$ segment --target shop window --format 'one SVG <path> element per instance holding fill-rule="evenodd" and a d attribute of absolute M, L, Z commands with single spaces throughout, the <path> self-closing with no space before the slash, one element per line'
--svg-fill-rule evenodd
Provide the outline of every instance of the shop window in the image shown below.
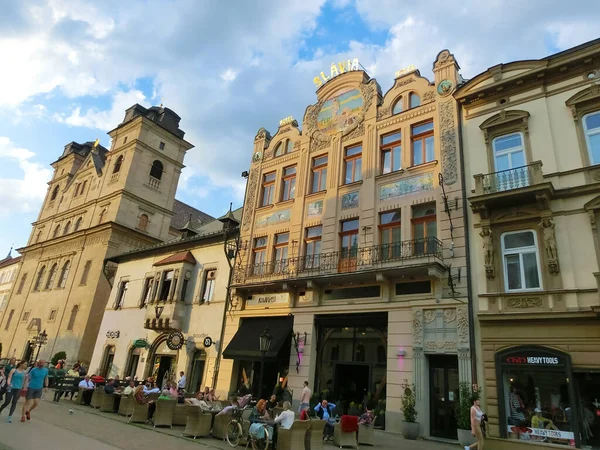
<path fill-rule="evenodd" d="M 379 225 L 380 239 L 380 259 L 384 260 L 397 259 L 402 257 L 401 226 L 401 211 L 399 210 L 385 212 L 379 214 L 380 221 Z"/>
<path fill-rule="evenodd" d="M 113 169 L 113 174 L 119 173 L 122 165 L 123 159 L 123 155 L 119 155 L 121 156 L 118 156 L 115 162 Z"/>
<path fill-rule="evenodd" d="M 539 258 L 536 233 L 532 230 L 522 230 L 524 231 L 509 232 L 502 234 L 502 249 L 504 270 L 505 288 L 507 292 L 514 291 L 537 290 L 541 289 L 541 278 Z"/>
<path fill-rule="evenodd" d="M 412 206 L 412 217 L 413 239 L 414 255 L 435 254 L 438 248 L 437 243 L 437 224 L 436 207 L 435 203 Z"/>
<path fill-rule="evenodd" d="M 350 288 L 330 289 L 324 291 L 324 300 L 344 300 L 349 299 L 372 298 L 377 298 L 381 296 L 381 287 L 378 285 L 374 285 L 370 286 L 363 286 Z"/>
<path fill-rule="evenodd" d="M 59 186 L 55 186 L 52 191 L 51 198 L 50 196 L 50 201 L 54 201 L 56 198 L 59 191 Z"/>
<path fill-rule="evenodd" d="M 312 186 L 311 193 L 314 193 L 326 190 L 327 169 L 328 159 L 328 155 L 313 158 L 312 163 Z"/>
<path fill-rule="evenodd" d="M 68 323 L 67 328 L 68 331 L 72 331 L 74 327 L 75 322 L 79 309 L 79 307 L 80 306 L 76 305 L 72 308 Z"/>
<path fill-rule="evenodd" d="M 216 269 L 210 269 L 205 271 L 201 299 L 200 303 L 209 303 L 212 301 L 215 289 L 216 281 Z"/>
<path fill-rule="evenodd" d="M 394 105 L 392 110 L 392 114 L 394 115 L 400 113 L 404 110 L 403 107 L 403 97 L 400 97 Z"/>
<path fill-rule="evenodd" d="M 146 231 L 147 230 L 148 222 L 148 216 L 145 214 L 141 214 L 139 218 L 138 225 L 138 229 L 142 231 Z"/>
<path fill-rule="evenodd" d="M 9 329 L 12 319 L 14 315 L 15 311 L 13 308 L 9 313 L 5 326 L 5 331 L 7 331 Z"/>
<path fill-rule="evenodd" d="M 141 299 L 140 304 L 140 308 L 142 308 L 150 303 L 153 289 L 154 279 L 153 277 L 148 277 L 145 281 Z"/>
<path fill-rule="evenodd" d="M 356 258 L 358 253 L 358 241 L 359 219 L 352 219 L 341 222 L 340 243 L 340 247 L 341 253 L 340 257 L 343 259 Z"/>
<path fill-rule="evenodd" d="M 63 264 L 59 280 L 58 287 L 60 288 L 64 288 L 66 284 L 66 280 L 67 281 L 70 268 L 70 261 L 67 261 Z"/>
<path fill-rule="evenodd" d="M 81 227 L 82 221 L 82 217 L 81 217 L 76 220 L 74 230 L 75 232 L 79 230 Z"/>
<path fill-rule="evenodd" d="M 90 269 L 92 264 L 92 260 L 89 260 L 85 263 L 80 281 L 80 285 L 86 285 Z"/>
<path fill-rule="evenodd" d="M 152 164 L 150 172 L 150 176 L 158 180 L 161 180 L 163 172 L 163 165 L 160 161 L 156 160 L 152 162 Z"/>
<path fill-rule="evenodd" d="M 398 283 L 395 286 L 395 295 L 403 295 L 426 294 L 431 294 L 431 283 L 430 279 L 425 281 Z"/>
<path fill-rule="evenodd" d="M 34 287 L 33 291 L 38 291 L 41 289 L 43 280 L 46 271 L 46 267 L 45 265 L 40 268 Z"/>
<path fill-rule="evenodd" d="M 16 294 L 21 294 L 22 291 L 27 278 L 28 273 L 26 273 L 21 277 Z"/>
<path fill-rule="evenodd" d="M 295 198 L 296 174 L 296 166 L 292 166 L 283 169 L 282 185 L 282 201 L 286 201 Z"/>
<path fill-rule="evenodd" d="M 382 174 L 390 173 L 401 169 L 401 132 L 400 131 L 380 137 L 381 138 L 380 145 Z"/>
<path fill-rule="evenodd" d="M 273 204 L 274 198 L 275 187 L 276 173 L 274 172 L 263 175 L 262 191 L 261 202 L 260 206 L 265 206 Z"/>
<path fill-rule="evenodd" d="M 362 145 L 350 147 L 345 149 L 344 160 L 344 184 L 348 184 L 362 180 Z"/>
<path fill-rule="evenodd" d="M 255 238 L 253 248 L 253 275 L 262 275 L 265 271 L 266 257 L 267 237 L 262 237 L 260 238 Z"/>
<path fill-rule="evenodd" d="M 115 310 L 120 309 L 122 308 L 126 299 L 129 282 L 130 281 L 122 281 L 119 286 L 117 294 L 117 296 L 114 307 Z"/>
<path fill-rule="evenodd" d="M 305 257 L 304 268 L 307 269 L 318 268 L 320 263 L 321 242 L 322 234 L 322 226 L 318 226 L 306 228 L 305 244 L 304 253 Z"/>
<path fill-rule="evenodd" d="M 169 270 L 164 272 L 162 286 L 160 295 L 159 300 L 164 302 L 164 301 L 168 300 L 171 287 L 173 280 L 174 275 L 174 271 L 173 270 Z"/>
<path fill-rule="evenodd" d="M 600 111 L 597 111 L 583 116 L 583 125 L 587 148 L 591 164 L 600 164 Z"/>
<path fill-rule="evenodd" d="M 281 274 L 287 272 L 288 262 L 288 255 L 289 233 L 281 233 L 275 235 L 274 245 L 273 260 L 274 265 L 273 269 L 273 273 Z"/>
<path fill-rule="evenodd" d="M 434 142 L 434 131 L 433 120 L 423 123 L 411 126 L 412 156 L 412 165 L 414 166 L 433 161 L 435 159 Z"/>
<path fill-rule="evenodd" d="M 419 95 L 415 93 L 410 93 L 409 97 L 410 107 L 410 108 L 414 108 L 420 106 L 421 104 L 421 99 Z"/>

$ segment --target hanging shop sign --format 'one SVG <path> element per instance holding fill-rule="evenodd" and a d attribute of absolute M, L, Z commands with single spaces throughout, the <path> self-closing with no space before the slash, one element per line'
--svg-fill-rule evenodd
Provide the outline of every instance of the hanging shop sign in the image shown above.
<path fill-rule="evenodd" d="M 168 348 L 172 350 L 178 350 L 182 348 L 184 344 L 184 338 L 183 334 L 179 331 L 174 331 L 168 335 L 166 343 Z"/>
<path fill-rule="evenodd" d="M 569 431 L 565 431 L 549 429 L 544 429 L 528 427 L 521 427 L 508 425 L 507 428 L 508 433 L 513 433 L 526 434 L 530 436 L 536 436 L 542 438 L 550 439 L 567 440 L 571 441 L 574 440 L 574 433 Z"/>
<path fill-rule="evenodd" d="M 253 295 L 246 300 L 246 308 L 257 308 L 285 307 L 289 305 L 290 299 L 290 293 L 278 293 L 276 294 L 269 294 Z"/>
<path fill-rule="evenodd" d="M 313 80 L 317 88 L 318 88 L 331 79 L 343 73 L 351 71 L 355 71 L 360 70 L 360 66 L 358 58 L 353 58 L 346 61 L 342 61 L 338 63 L 332 63 L 330 67 L 329 76 L 326 75 L 325 71 L 321 71 L 320 76 L 316 76 Z"/>
<path fill-rule="evenodd" d="M 212 346 L 213 342 L 212 338 L 210 336 L 206 336 L 203 341 L 203 344 L 205 348 L 208 348 Z"/>
<path fill-rule="evenodd" d="M 133 342 L 133 347 L 136 348 L 146 348 L 148 345 L 146 340 L 144 339 L 138 339 Z"/>
<path fill-rule="evenodd" d="M 106 332 L 106 337 L 109 338 L 119 338 L 120 336 L 120 331 L 116 330 L 110 330 Z"/>

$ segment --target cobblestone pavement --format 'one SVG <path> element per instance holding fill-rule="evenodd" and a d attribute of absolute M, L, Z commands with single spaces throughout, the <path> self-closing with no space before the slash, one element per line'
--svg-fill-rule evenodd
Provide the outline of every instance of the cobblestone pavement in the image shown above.
<path fill-rule="evenodd" d="M 199 438 L 195 440 L 181 437 L 182 426 L 169 429 L 155 429 L 146 425 L 127 423 L 125 418 L 116 414 L 101 413 L 88 407 L 73 404 L 64 400 L 57 404 L 45 400 L 32 414 L 32 420 L 22 424 L 17 419 L 11 424 L 5 424 L 6 413 L 0 419 L 0 450 L 28 450 L 32 449 L 61 450 L 68 448 L 83 448 L 87 450 L 126 450 L 173 449 L 184 450 L 231 449 L 228 445 L 220 440 L 209 438 Z M 414 450 L 456 450 L 460 447 L 455 444 L 442 444 L 430 441 L 406 441 L 399 435 L 386 432 L 376 431 L 375 440 L 378 444 L 374 448 L 381 450 L 403 449 Z M 324 448 L 334 450 L 333 444 L 327 444 Z M 69 415 L 69 409 L 73 409 L 74 413 Z"/>

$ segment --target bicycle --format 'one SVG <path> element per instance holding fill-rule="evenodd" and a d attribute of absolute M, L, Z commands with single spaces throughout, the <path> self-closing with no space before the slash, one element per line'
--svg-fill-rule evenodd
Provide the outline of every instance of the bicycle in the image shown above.
<path fill-rule="evenodd" d="M 232 447 L 236 447 L 239 445 L 243 438 L 246 439 L 246 450 L 251 443 L 252 450 L 268 450 L 271 437 L 270 438 L 267 426 L 263 424 L 265 439 L 257 439 L 249 434 L 249 428 L 246 432 L 244 429 L 242 415 L 245 410 L 252 406 L 247 406 L 242 408 L 235 408 L 232 413 L 233 417 L 231 421 L 227 424 L 226 436 L 228 444 Z"/>

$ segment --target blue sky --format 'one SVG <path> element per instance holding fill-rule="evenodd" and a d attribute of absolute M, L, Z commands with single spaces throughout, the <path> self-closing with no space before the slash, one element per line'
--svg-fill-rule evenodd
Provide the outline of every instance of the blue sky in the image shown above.
<path fill-rule="evenodd" d="M 496 64 L 518 59 L 540 58 L 598 37 L 599 10 L 595 0 L 579 0 L 576 8 L 561 0 L 490 0 L 486 2 L 465 0 L 456 8 L 443 1 L 416 2 L 407 0 L 309 0 L 282 2 L 256 0 L 236 3 L 236 8 L 227 7 L 227 2 L 184 0 L 103 0 L 0 0 L 0 62 L 0 258 L 14 242 L 16 248 L 25 244 L 44 197 L 53 162 L 67 143 L 99 140 L 108 148 L 111 142 L 106 133 L 122 120 L 125 109 L 136 102 L 148 106 L 162 103 L 180 114 L 187 139 L 196 146 L 187 155 L 177 198 L 216 216 L 225 212 L 230 202 L 241 206 L 244 187 L 240 174 L 250 163 L 253 137 L 261 126 L 275 133 L 279 119 L 292 115 L 301 122 L 306 107 L 315 101 L 314 77 L 332 63 L 357 56 L 372 77 L 376 77 L 384 92 L 390 87 L 395 71 L 412 64 L 429 78 L 436 53 L 447 47 L 456 57 L 466 79 Z"/>

